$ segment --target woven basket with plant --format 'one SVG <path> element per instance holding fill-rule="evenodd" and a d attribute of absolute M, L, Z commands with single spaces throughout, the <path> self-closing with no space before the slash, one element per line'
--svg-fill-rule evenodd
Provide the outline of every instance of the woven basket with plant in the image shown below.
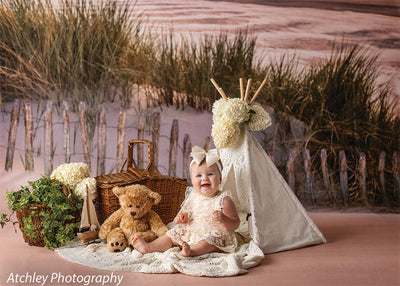
<path fill-rule="evenodd" d="M 31 245 L 53 248 L 58 247 L 74 238 L 79 224 L 82 201 L 80 197 L 74 193 L 65 185 L 59 181 L 44 176 L 34 182 L 28 182 L 29 186 L 21 186 L 20 190 L 12 192 L 6 191 L 6 197 L 9 209 L 16 212 L 19 227 L 23 234 L 24 240 Z"/>

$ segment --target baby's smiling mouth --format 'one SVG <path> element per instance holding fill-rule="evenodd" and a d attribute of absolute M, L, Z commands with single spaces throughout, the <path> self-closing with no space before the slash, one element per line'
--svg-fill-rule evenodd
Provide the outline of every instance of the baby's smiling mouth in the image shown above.
<path fill-rule="evenodd" d="M 211 184 L 207 183 L 203 184 L 202 183 L 201 187 L 206 187 L 206 188 L 211 186 Z"/>

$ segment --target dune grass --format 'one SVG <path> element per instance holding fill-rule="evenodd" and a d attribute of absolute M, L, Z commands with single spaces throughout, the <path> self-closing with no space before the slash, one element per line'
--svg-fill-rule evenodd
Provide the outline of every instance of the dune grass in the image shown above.
<path fill-rule="evenodd" d="M 338 170 L 338 151 L 345 150 L 350 163 L 350 176 L 355 183 L 357 179 L 357 166 L 360 153 L 366 152 L 368 168 L 368 185 L 371 200 L 378 204 L 382 202 L 381 190 L 378 183 L 377 162 L 381 150 L 387 153 L 387 167 L 394 151 L 399 150 L 400 114 L 394 110 L 396 102 L 389 103 L 390 92 L 388 85 L 378 86 L 379 57 L 368 49 L 343 44 L 333 48 L 331 56 L 317 64 L 302 69 L 298 67 L 296 58 L 283 57 L 269 64 L 263 64 L 262 59 L 256 58 L 256 37 L 240 29 L 233 37 L 222 31 L 217 35 L 202 35 L 198 40 L 176 36 L 173 30 L 158 34 L 130 7 L 130 3 L 110 0 L 98 1 L 60 1 L 57 7 L 44 0 L 0 0 L 0 91 L 3 101 L 10 101 L 17 98 L 36 100 L 52 99 L 57 107 L 62 100 L 67 99 L 72 109 L 77 111 L 81 101 L 86 103 L 89 119 L 94 129 L 96 112 L 99 105 L 118 99 L 123 107 L 133 106 L 132 95 L 139 86 L 156 91 L 148 97 L 155 104 L 175 105 L 179 108 L 190 106 L 198 110 L 210 110 L 213 103 L 219 96 L 209 80 L 212 76 L 223 88 L 229 96 L 239 96 L 238 83 L 240 78 L 252 78 L 255 86 L 267 76 L 267 83 L 257 100 L 260 104 L 267 104 L 282 112 L 292 115 L 308 124 L 311 131 L 305 145 L 310 149 L 317 166 L 320 149 L 328 149 L 328 159 L 331 170 Z M 352 198 L 357 200 L 360 191 L 355 187 L 351 189 Z M 386 187 L 393 200 L 393 184 Z M 333 181 L 338 182 L 337 171 L 332 171 Z"/>
<path fill-rule="evenodd" d="M 358 201 L 360 197 L 359 176 L 358 168 L 361 151 L 366 154 L 367 162 L 367 188 L 370 200 L 377 205 L 383 203 L 383 191 L 379 183 L 378 162 L 381 151 L 386 151 L 386 180 L 391 183 L 386 185 L 386 191 L 391 201 L 396 205 L 397 195 L 394 191 L 391 170 L 393 152 L 398 151 L 400 147 L 400 116 L 396 108 L 397 103 L 388 101 L 390 89 L 388 83 L 380 87 L 376 81 L 379 74 L 379 56 L 368 49 L 356 46 L 341 45 L 333 48 L 331 56 L 306 70 L 297 71 L 296 60 L 282 59 L 268 67 L 267 74 L 269 81 L 269 85 L 260 101 L 292 115 L 308 124 L 311 130 L 305 143 L 305 147 L 311 151 L 314 168 L 318 168 L 320 161 L 320 151 L 326 148 L 328 157 L 328 164 L 331 169 L 331 179 L 338 187 L 339 177 L 339 151 L 344 149 L 349 164 L 350 192 L 353 201 Z"/>

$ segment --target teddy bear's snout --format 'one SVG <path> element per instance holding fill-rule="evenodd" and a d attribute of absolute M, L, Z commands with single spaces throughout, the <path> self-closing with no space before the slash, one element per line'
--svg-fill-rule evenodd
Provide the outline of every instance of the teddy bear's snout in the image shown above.
<path fill-rule="evenodd" d="M 136 214 L 136 212 L 135 211 L 131 211 L 130 215 L 131 213 L 131 216 L 135 216 Z"/>

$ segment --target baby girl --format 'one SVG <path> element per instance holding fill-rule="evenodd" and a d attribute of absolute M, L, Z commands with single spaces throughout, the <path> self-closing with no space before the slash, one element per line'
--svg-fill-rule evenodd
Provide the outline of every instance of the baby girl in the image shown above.
<path fill-rule="evenodd" d="M 185 257 L 190 256 L 196 256 L 212 252 L 234 252 L 237 246 L 237 239 L 234 230 L 238 228 L 240 222 L 236 208 L 228 192 L 221 192 L 220 187 L 222 179 L 221 175 L 222 167 L 217 150 L 215 149 L 205 152 L 201 147 L 193 147 L 191 155 L 193 159 L 190 164 L 190 174 L 193 187 L 189 187 L 186 194 L 186 198 L 181 209 L 174 220 L 176 226 L 171 229 L 164 235 L 149 243 L 145 242 L 139 235 L 133 239 L 132 244 L 142 254 L 154 252 L 162 252 L 174 246 L 179 246 L 181 250 L 180 254 Z"/>

